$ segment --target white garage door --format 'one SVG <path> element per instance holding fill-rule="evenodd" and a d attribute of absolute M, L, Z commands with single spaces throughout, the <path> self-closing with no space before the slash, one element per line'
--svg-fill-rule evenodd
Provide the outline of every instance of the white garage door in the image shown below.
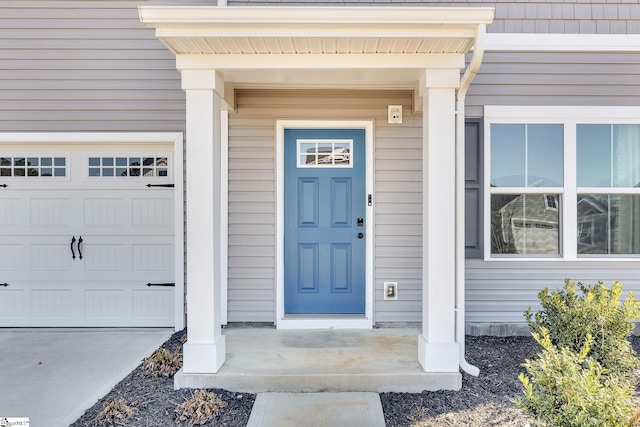
<path fill-rule="evenodd" d="M 173 147 L 168 144 L 115 145 L 111 144 L 55 144 L 0 144 L 0 326 L 174 326 L 174 230 Z"/>

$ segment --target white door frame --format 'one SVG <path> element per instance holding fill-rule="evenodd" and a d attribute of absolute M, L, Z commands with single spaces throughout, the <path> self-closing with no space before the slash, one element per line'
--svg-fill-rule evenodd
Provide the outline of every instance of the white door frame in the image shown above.
<path fill-rule="evenodd" d="M 366 193 L 363 197 L 373 196 L 374 172 L 374 120 L 366 120 L 340 121 L 335 120 L 276 120 L 276 274 L 276 326 L 280 329 L 371 329 L 374 323 L 373 314 L 373 253 L 374 241 L 373 206 L 366 203 L 365 230 L 366 241 L 365 272 L 365 313 L 364 317 L 354 316 L 335 316 L 303 318 L 286 318 L 284 312 L 284 133 L 285 129 L 300 128 L 320 128 L 335 129 L 344 128 L 365 130 L 366 182 Z"/>
<path fill-rule="evenodd" d="M 41 144 L 88 144 L 126 144 L 171 143 L 173 147 L 174 166 L 173 170 L 174 186 L 174 247 L 175 311 L 175 331 L 182 330 L 185 326 L 184 293 L 184 241 L 183 152 L 183 134 L 176 132 L 40 132 L 8 133 L 0 133 L 0 143 Z"/>

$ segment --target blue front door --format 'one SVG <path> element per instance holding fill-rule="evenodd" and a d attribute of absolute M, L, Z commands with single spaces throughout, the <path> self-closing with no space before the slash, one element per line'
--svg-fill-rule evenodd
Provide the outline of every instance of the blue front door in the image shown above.
<path fill-rule="evenodd" d="M 285 202 L 284 271 L 284 293 L 285 315 L 333 314 L 365 314 L 365 191 L 365 131 L 361 129 L 286 129 L 284 143 L 285 183 L 284 196 Z"/>

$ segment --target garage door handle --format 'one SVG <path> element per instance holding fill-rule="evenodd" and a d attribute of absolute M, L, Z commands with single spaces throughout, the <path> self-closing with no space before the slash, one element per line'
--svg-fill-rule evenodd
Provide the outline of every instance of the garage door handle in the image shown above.
<path fill-rule="evenodd" d="M 0 286 L 8 287 L 10 285 L 7 283 L 1 283 Z"/>
<path fill-rule="evenodd" d="M 82 252 L 81 249 L 81 245 L 83 241 L 82 237 L 80 236 L 79 235 L 78 243 L 77 247 L 79 255 L 79 259 L 82 260 L 83 258 Z"/>
<path fill-rule="evenodd" d="M 6 188 L 7 186 L 7 184 L 4 184 L 0 185 L 0 187 Z"/>
<path fill-rule="evenodd" d="M 72 259 L 74 259 L 76 258 L 74 250 L 74 244 L 76 241 L 75 236 L 73 236 L 71 240 L 70 247 L 72 255 Z"/>

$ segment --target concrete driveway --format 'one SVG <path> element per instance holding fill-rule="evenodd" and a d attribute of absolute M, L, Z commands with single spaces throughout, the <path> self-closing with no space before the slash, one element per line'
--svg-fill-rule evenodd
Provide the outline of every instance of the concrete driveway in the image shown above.
<path fill-rule="evenodd" d="M 173 329 L 0 329 L 0 383 L 2 390 L 0 398 L 0 417 L 28 417 L 31 426 L 67 426 L 76 420 L 140 363 L 143 358 L 148 356 L 167 339 L 172 335 Z"/>

